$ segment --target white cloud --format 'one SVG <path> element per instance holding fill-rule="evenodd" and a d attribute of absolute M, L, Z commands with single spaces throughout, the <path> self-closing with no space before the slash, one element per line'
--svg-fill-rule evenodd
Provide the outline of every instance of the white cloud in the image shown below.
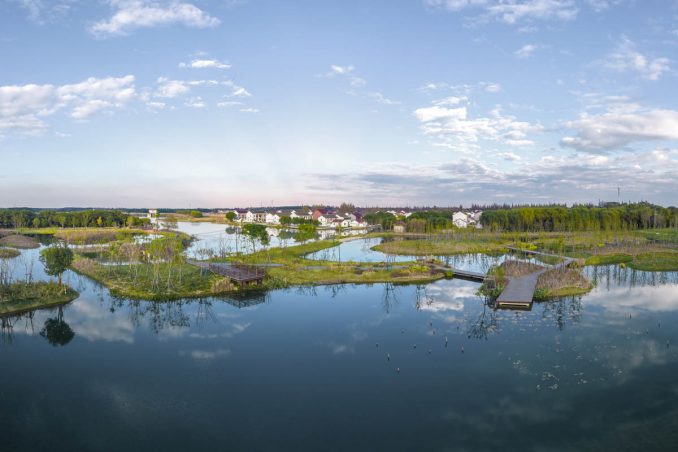
<path fill-rule="evenodd" d="M 477 22 L 485 22 L 491 20 L 501 21 L 508 24 L 513 24 L 523 21 L 546 20 L 570 20 L 576 17 L 578 10 L 573 0 L 449 0 L 423 0 L 427 6 L 443 8 L 451 11 L 474 10 L 480 10 L 480 15 L 473 19 Z"/>
<path fill-rule="evenodd" d="M 393 100 L 386 97 L 382 94 L 378 92 L 371 92 L 367 95 L 379 103 L 386 105 L 399 105 L 400 103 L 399 101 Z"/>
<path fill-rule="evenodd" d="M 502 89 L 501 85 L 498 83 L 488 83 L 485 89 L 488 92 L 493 93 L 500 92 Z"/>
<path fill-rule="evenodd" d="M 514 52 L 514 55 L 518 58 L 522 59 L 526 59 L 532 56 L 532 55 L 537 48 L 538 47 L 534 44 L 528 44 L 524 45 L 519 49 Z"/>
<path fill-rule="evenodd" d="M 501 153 L 497 153 L 496 156 L 507 161 L 517 161 L 522 160 L 520 156 L 514 153 L 510 152 L 503 152 Z"/>
<path fill-rule="evenodd" d="M 636 48 L 635 44 L 627 37 L 623 36 L 615 51 L 606 58 L 603 63 L 605 67 L 621 72 L 631 72 L 636 74 L 645 79 L 654 81 L 658 80 L 663 73 L 670 71 L 669 59 L 664 57 L 654 58 L 650 58 L 640 53 Z"/>
<path fill-rule="evenodd" d="M 157 97 L 166 98 L 174 98 L 187 93 L 190 89 L 187 82 L 179 80 L 171 80 L 165 77 L 161 77 L 157 79 L 158 84 L 158 88 L 156 94 Z"/>
<path fill-rule="evenodd" d="M 217 106 L 221 108 L 233 107 L 242 105 L 242 102 L 236 101 L 222 101 L 218 103 Z"/>
<path fill-rule="evenodd" d="M 241 107 L 240 112 L 249 113 L 258 113 L 259 111 L 259 109 L 251 107 L 247 107 L 249 108 L 242 108 Z"/>
<path fill-rule="evenodd" d="M 233 86 L 233 90 L 231 95 L 232 97 L 247 98 L 252 96 L 253 95 L 244 88 L 245 87 L 239 86 Z"/>
<path fill-rule="evenodd" d="M 330 75 L 345 75 L 350 73 L 354 71 L 354 66 L 352 65 L 344 66 L 338 65 L 334 65 L 334 64 L 330 66 L 331 71 L 327 74 Z"/>
<path fill-rule="evenodd" d="M 63 0 L 59 1 L 53 0 L 46 2 L 43 0 L 12 0 L 22 7 L 27 12 L 29 20 L 38 25 L 43 25 L 48 22 L 52 22 L 67 14 L 76 0 Z"/>
<path fill-rule="evenodd" d="M 508 202 L 518 199 L 522 202 L 589 202 L 615 195 L 618 184 L 623 184 L 627 199 L 641 200 L 650 198 L 669 204 L 675 204 L 675 191 L 678 178 L 678 152 L 674 150 L 660 150 L 656 152 L 627 153 L 613 156 L 582 154 L 562 156 L 545 156 L 535 162 L 523 158 L 508 170 L 499 170 L 484 159 L 462 158 L 451 162 L 434 164 L 389 163 L 382 161 L 363 165 L 363 170 L 344 173 L 307 174 L 307 189 L 325 195 L 326 199 L 335 197 L 338 202 L 342 199 L 371 200 L 378 199 L 382 202 L 396 204 L 425 202 L 454 204 Z"/>
<path fill-rule="evenodd" d="M 181 62 L 179 65 L 180 68 L 184 68 L 203 69 L 207 68 L 224 69 L 229 69 L 232 65 L 225 63 L 221 62 L 215 59 L 195 59 L 188 63 Z"/>
<path fill-rule="evenodd" d="M 582 114 L 579 119 L 564 123 L 565 127 L 574 131 L 577 135 L 563 137 L 561 141 L 562 145 L 582 151 L 593 152 L 602 152 L 622 149 L 634 142 L 638 142 L 662 140 L 678 140 L 678 111 L 662 109 L 646 110 L 638 110 L 630 108 L 612 110 L 602 114 L 594 115 Z"/>
<path fill-rule="evenodd" d="M 136 94 L 134 83 L 134 76 L 128 75 L 123 77 L 89 78 L 79 83 L 56 86 L 50 84 L 40 85 L 35 84 L 0 86 L 0 130 L 22 130 L 26 132 L 36 132 L 48 127 L 43 119 L 63 110 L 67 111 L 70 116 L 76 119 L 84 119 L 98 112 L 111 111 L 122 108 L 135 98 Z"/>
<path fill-rule="evenodd" d="M 453 148 L 460 151 L 469 151 L 480 139 L 494 141 L 513 146 L 524 146 L 534 144 L 527 137 L 527 132 L 541 130 L 540 126 L 518 121 L 513 117 L 503 115 L 499 106 L 492 110 L 488 117 L 469 118 L 467 105 L 450 108 L 443 105 L 449 105 L 450 98 L 434 101 L 432 106 L 415 109 L 414 114 L 421 123 L 421 130 L 428 136 L 433 138 L 433 144 L 437 146 Z M 454 98 L 454 106 L 463 103 L 468 104 L 468 98 Z"/>
<path fill-rule="evenodd" d="M 415 115 L 420 121 L 425 123 L 445 119 L 465 120 L 467 116 L 467 111 L 466 107 L 454 108 L 449 108 L 437 106 L 430 107 L 420 108 L 415 110 Z"/>
<path fill-rule="evenodd" d="M 489 0 L 425 0 L 424 3 L 429 6 L 436 7 L 443 7 L 447 9 L 452 11 L 456 11 L 475 6 L 483 6 L 487 4 Z"/>
<path fill-rule="evenodd" d="M 195 28 L 208 28 L 217 26 L 221 22 L 216 18 L 211 16 L 193 4 L 181 2 L 177 0 L 165 1 L 131 0 L 109 0 L 110 5 L 114 8 L 114 14 L 108 19 L 93 24 L 90 28 L 90 32 L 96 36 L 102 37 L 126 35 L 137 29 L 180 24 Z"/>
<path fill-rule="evenodd" d="M 576 17 L 578 10 L 572 0 L 528 0 L 523 2 L 513 1 L 499 2 L 487 7 L 487 14 L 506 23 L 513 24 L 522 20 L 549 19 L 570 20 Z"/>
<path fill-rule="evenodd" d="M 207 107 L 207 105 L 203 100 L 202 98 L 198 97 L 194 98 L 192 98 L 187 100 L 184 105 L 187 107 L 192 108 L 202 109 Z"/>

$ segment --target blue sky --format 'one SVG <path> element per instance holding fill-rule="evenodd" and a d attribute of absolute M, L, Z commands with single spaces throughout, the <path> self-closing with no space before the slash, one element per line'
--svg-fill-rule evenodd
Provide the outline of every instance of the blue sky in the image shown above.
<path fill-rule="evenodd" d="M 678 102 L 676 70 L 678 55 L 678 1 L 586 0 L 348 0 L 336 1 L 192 0 L 0 0 L 0 206 L 249 206 L 349 201 L 362 205 L 450 205 L 503 202 L 593 202 L 616 199 L 619 185 L 623 200 L 647 200 L 666 205 L 678 205 Z"/>

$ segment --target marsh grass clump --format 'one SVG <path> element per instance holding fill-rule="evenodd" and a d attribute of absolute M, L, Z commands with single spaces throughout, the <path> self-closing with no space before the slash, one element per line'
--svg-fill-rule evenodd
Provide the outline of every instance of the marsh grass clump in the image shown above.
<path fill-rule="evenodd" d="M 31 249 L 38 248 L 40 245 L 38 241 L 34 238 L 23 235 L 13 234 L 0 238 L 0 246 L 4 246 L 13 248 L 24 249 Z"/>
<path fill-rule="evenodd" d="M 582 294 L 588 292 L 592 287 L 591 283 L 577 268 L 564 267 L 556 269 L 550 269 L 539 276 L 534 297 L 535 300 L 541 300 L 560 296 Z"/>
<path fill-rule="evenodd" d="M 17 257 L 21 254 L 18 250 L 10 248 L 0 248 L 0 259 L 11 259 Z"/>

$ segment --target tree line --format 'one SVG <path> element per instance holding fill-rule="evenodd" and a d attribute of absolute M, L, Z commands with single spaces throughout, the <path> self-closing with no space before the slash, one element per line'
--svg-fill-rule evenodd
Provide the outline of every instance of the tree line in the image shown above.
<path fill-rule="evenodd" d="M 580 205 L 569 208 L 565 207 L 530 207 L 490 210 L 483 212 L 480 220 L 483 228 L 495 231 L 535 232 L 542 231 L 597 231 L 630 230 L 673 227 L 678 226 L 678 208 L 672 207 L 666 208 L 643 202 L 631 204 L 621 204 L 608 207 L 597 207 Z"/>
<path fill-rule="evenodd" d="M 66 212 L 53 210 L 47 210 L 37 211 L 29 209 L 0 209 L 0 228 L 29 228 L 52 227 L 70 228 L 75 227 L 104 227 L 141 226 L 149 220 L 131 216 L 118 210 L 95 209 L 91 210 Z"/>

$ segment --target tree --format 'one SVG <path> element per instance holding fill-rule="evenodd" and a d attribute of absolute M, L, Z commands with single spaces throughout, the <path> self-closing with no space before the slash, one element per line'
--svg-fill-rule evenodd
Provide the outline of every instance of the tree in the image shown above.
<path fill-rule="evenodd" d="M 235 212 L 231 211 L 229 213 L 228 211 L 225 215 L 226 220 L 233 222 L 236 218 L 237 216 Z"/>
<path fill-rule="evenodd" d="M 295 240 L 299 242 L 304 243 L 309 240 L 315 239 L 317 236 L 317 229 L 315 225 L 311 224 L 301 224 L 298 229 L 298 232 L 296 236 Z"/>
<path fill-rule="evenodd" d="M 280 224 L 283 225 L 287 226 L 291 224 L 292 222 L 292 218 L 289 216 L 281 216 L 280 219 Z"/>
<path fill-rule="evenodd" d="M 245 224 L 242 229 L 243 234 L 249 239 L 252 245 L 253 252 L 257 251 L 256 250 L 256 246 L 257 242 L 261 243 L 264 247 L 269 244 L 269 236 L 265 226 L 260 224 Z"/>
<path fill-rule="evenodd" d="M 62 278 L 63 272 L 73 263 L 73 253 L 71 249 L 62 245 L 55 245 L 57 246 L 52 246 L 41 251 L 40 256 L 40 260 L 45 266 L 45 271 L 49 276 L 58 276 L 58 284 L 60 288 L 62 285 Z"/>

